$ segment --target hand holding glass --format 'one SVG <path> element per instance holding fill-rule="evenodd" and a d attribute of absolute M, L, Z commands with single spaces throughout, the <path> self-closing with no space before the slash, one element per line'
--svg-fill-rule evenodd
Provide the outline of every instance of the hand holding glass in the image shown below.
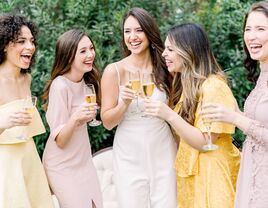
<path fill-rule="evenodd" d="M 204 119 L 202 120 L 204 125 L 205 125 L 208 135 L 208 139 L 207 144 L 202 147 L 203 150 L 206 151 L 210 151 L 217 150 L 218 148 L 218 146 L 212 143 L 211 132 L 211 125 L 212 125 L 211 121 L 207 120 L 208 119 Z M 201 102 L 201 110 L 203 110 L 203 109 L 206 104 L 203 99 Z"/>
<path fill-rule="evenodd" d="M 34 109 L 36 105 L 37 101 L 37 97 L 35 96 L 27 96 L 27 98 L 23 100 L 23 106 L 22 106 L 25 111 L 30 114 L 31 117 L 33 117 L 35 109 Z M 18 139 L 27 139 L 28 135 L 28 131 L 27 127 L 24 126 L 22 129 L 21 135 L 16 138 Z"/>
<path fill-rule="evenodd" d="M 86 84 L 84 87 L 85 101 L 88 103 L 96 103 L 96 94 L 95 89 L 93 84 Z M 96 120 L 96 118 L 95 118 L 90 122 L 89 121 L 88 125 L 93 127 L 98 126 L 103 122 Z"/>

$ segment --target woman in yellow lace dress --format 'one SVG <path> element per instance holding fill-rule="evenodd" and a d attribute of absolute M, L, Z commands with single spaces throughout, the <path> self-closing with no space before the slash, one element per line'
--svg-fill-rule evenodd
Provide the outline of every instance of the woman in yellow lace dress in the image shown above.
<path fill-rule="evenodd" d="M 37 29 L 35 25 L 31 22 L 27 21 L 24 17 L 11 15 L 5 15 L 0 17 L 0 87 L 1 91 L 0 96 L 0 208 L 52 208 L 53 204 L 45 174 L 32 137 L 45 132 L 45 129 L 36 107 L 31 115 L 24 110 L 25 106 L 25 98 L 31 95 L 31 75 L 28 73 L 31 62 L 35 52 L 35 41 Z"/>
<path fill-rule="evenodd" d="M 147 101 L 146 106 L 145 114 L 152 116 L 156 116 L 167 121 L 172 127 L 177 135 L 180 139 L 180 144 L 176 159 L 175 165 L 177 176 L 177 199 L 179 208 L 232 208 L 234 205 L 235 185 L 239 167 L 240 157 L 239 151 L 232 143 L 231 135 L 236 128 L 232 125 L 221 123 L 211 123 L 211 134 L 213 143 L 218 146 L 218 150 L 208 151 L 204 151 L 203 146 L 207 144 L 208 136 L 208 130 L 205 125 L 209 122 L 204 122 L 200 117 L 201 103 L 205 101 L 219 103 L 230 108 L 236 108 L 236 103 L 231 91 L 226 82 L 225 76 L 216 61 L 210 48 L 207 36 L 202 28 L 195 24 L 183 24 L 170 29 L 165 42 L 165 50 L 163 54 L 169 71 L 174 74 L 173 87 L 170 99 L 170 104 L 171 108 L 164 104 L 153 100 Z"/>

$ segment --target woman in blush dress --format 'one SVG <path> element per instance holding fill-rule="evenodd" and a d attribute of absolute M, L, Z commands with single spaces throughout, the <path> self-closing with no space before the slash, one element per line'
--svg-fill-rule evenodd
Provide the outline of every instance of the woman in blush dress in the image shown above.
<path fill-rule="evenodd" d="M 256 85 L 249 95 L 244 106 L 244 113 L 240 112 L 238 107 L 233 111 L 220 105 L 213 104 L 207 105 L 203 112 L 205 118 L 209 118 L 216 122 L 220 121 L 236 125 L 240 129 L 244 132 L 247 136 L 243 145 L 242 158 L 237 185 L 237 191 L 235 201 L 235 208 L 268 208 L 268 132 L 268 48 L 268 2 L 259 2 L 254 4 L 253 4 L 248 13 L 246 14 L 244 26 L 244 48 L 247 56 L 244 63 L 246 68 L 249 72 L 248 77 L 250 81 L 255 80 Z M 258 70 L 257 70 L 259 64 L 260 72 L 258 79 L 256 80 Z"/>
<path fill-rule="evenodd" d="M 92 161 L 90 144 L 87 129 L 87 123 L 96 117 L 97 103 L 86 103 L 85 100 L 84 88 L 87 82 L 95 86 L 97 93 L 99 92 L 99 74 L 94 64 L 95 54 L 93 43 L 87 34 L 78 30 L 69 30 L 61 35 L 57 42 L 54 63 L 51 74 L 51 78 L 45 90 L 44 97 L 47 102 L 47 109 L 46 116 L 50 129 L 50 134 L 43 155 L 43 162 L 48 179 L 52 190 L 58 198 L 61 208 L 102 208 L 102 204 L 101 193 L 95 168 Z"/>
<path fill-rule="evenodd" d="M 153 82 L 155 86 L 152 94 L 151 99 L 163 102 L 167 102 L 170 84 L 169 79 L 169 75 L 161 55 L 163 51 L 163 44 L 160 38 L 160 34 L 154 19 L 148 12 L 140 8 L 132 8 L 124 16 L 122 28 L 125 57 L 117 62 L 108 65 L 105 70 L 101 81 L 102 91 L 102 103 L 101 114 L 103 123 L 106 128 L 111 129 L 117 125 L 117 128 L 114 140 L 113 153 L 115 182 L 118 198 L 120 208 L 176 208 L 176 188 L 175 171 L 173 167 L 176 151 L 176 145 L 173 139 L 171 131 L 167 123 L 163 119 L 144 117 L 141 111 L 143 104 L 143 100 L 139 93 L 134 101 L 134 90 L 129 89 L 129 75 L 133 72 L 140 72 L 140 74 L 147 74 L 152 73 L 154 78 Z M 137 110 L 137 101 L 139 107 Z"/>
<path fill-rule="evenodd" d="M 46 176 L 32 137 L 44 133 L 45 129 L 40 116 L 36 108 L 33 109 L 33 113 L 28 113 L 25 109 L 25 99 L 31 96 L 31 84 L 32 78 L 29 72 L 36 49 L 37 28 L 35 24 L 24 17 L 10 14 L 0 16 L 0 87 L 1 91 L 0 96 L 0 208 L 53 208 L 53 204 Z"/>

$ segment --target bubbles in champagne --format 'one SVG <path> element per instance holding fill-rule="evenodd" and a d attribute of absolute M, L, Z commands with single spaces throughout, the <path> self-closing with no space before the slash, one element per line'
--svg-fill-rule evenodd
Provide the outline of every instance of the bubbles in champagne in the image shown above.
<path fill-rule="evenodd" d="M 85 99 L 87 103 L 96 103 L 96 95 L 94 94 L 89 94 L 91 95 L 86 95 Z"/>

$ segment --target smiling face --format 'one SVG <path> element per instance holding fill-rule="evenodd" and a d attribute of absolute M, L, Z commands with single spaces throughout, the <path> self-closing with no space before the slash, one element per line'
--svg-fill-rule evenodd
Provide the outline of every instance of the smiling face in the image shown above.
<path fill-rule="evenodd" d="M 137 19 L 132 16 L 129 16 L 126 20 L 124 24 L 124 41 L 128 49 L 130 50 L 132 54 L 139 54 L 146 51 L 149 51 L 149 41 L 145 33 L 141 27 Z"/>
<path fill-rule="evenodd" d="M 22 26 L 20 33 L 20 34 L 17 39 L 13 42 L 9 42 L 4 51 L 6 52 L 6 58 L 5 62 L 6 62 L 15 67 L 21 69 L 28 69 L 31 63 L 31 60 L 35 51 L 35 47 L 34 38 L 30 30 L 27 26 Z"/>
<path fill-rule="evenodd" d="M 162 55 L 164 57 L 167 68 L 168 66 L 168 71 L 171 72 L 181 72 L 183 69 L 183 61 L 181 57 L 177 52 L 175 49 L 175 48 L 170 41 L 168 37 L 167 37 L 165 41 L 165 49 Z"/>
<path fill-rule="evenodd" d="M 80 41 L 78 44 L 78 45 L 74 60 L 71 66 L 71 70 L 74 71 L 79 72 L 82 74 L 83 74 L 92 70 L 95 57 L 95 52 L 93 44 L 90 39 L 86 36 L 84 36 Z"/>
<path fill-rule="evenodd" d="M 256 11 L 254 11 L 249 14 L 246 22 L 244 34 L 244 38 L 245 44 L 247 48 L 252 59 L 260 61 L 260 63 L 268 63 L 268 19 L 266 15 L 262 12 Z"/>

